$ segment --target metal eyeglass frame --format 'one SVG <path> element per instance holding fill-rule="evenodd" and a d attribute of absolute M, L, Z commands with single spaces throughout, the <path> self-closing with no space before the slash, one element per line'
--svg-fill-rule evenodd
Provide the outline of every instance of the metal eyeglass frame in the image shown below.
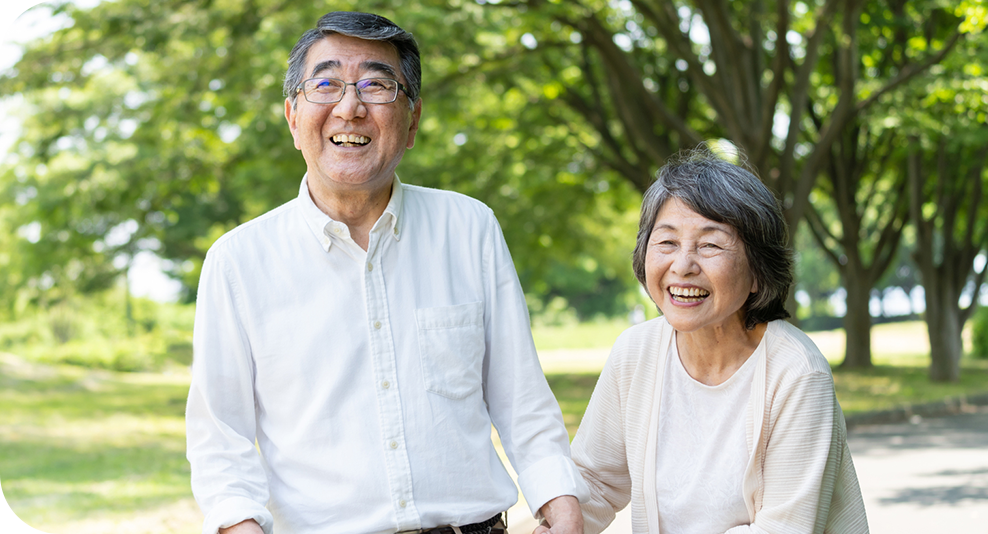
<path fill-rule="evenodd" d="M 333 104 L 341 102 L 346 93 L 346 87 L 351 85 L 355 87 L 356 95 L 361 102 L 368 104 L 386 104 L 396 102 L 399 90 L 404 93 L 407 97 L 410 97 L 404 85 L 394 79 L 378 77 L 361 79 L 356 82 L 346 82 L 342 79 L 327 77 L 314 77 L 302 81 L 296 88 L 296 96 L 300 91 L 307 102 L 318 104 Z M 357 85 L 368 80 L 385 80 L 393 82 L 397 84 L 397 89 L 392 99 L 384 102 L 374 102 L 366 101 L 362 98 L 360 90 Z M 337 81 L 343 84 L 343 89 L 338 100 L 332 101 L 313 101 L 309 99 L 304 87 L 305 83 L 314 80 L 332 80 Z"/>

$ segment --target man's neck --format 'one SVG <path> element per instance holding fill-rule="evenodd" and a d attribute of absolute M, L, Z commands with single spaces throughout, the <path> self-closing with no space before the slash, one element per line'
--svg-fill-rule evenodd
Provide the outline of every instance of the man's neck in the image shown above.
<path fill-rule="evenodd" d="M 317 207 L 331 218 L 347 225 L 352 239 L 363 249 L 367 250 L 369 242 L 369 234 L 374 225 L 387 208 L 391 196 L 392 184 L 386 186 L 373 191 L 360 190 L 338 191 L 324 191 L 320 194 L 316 194 L 310 184 L 309 190 L 310 196 Z"/>

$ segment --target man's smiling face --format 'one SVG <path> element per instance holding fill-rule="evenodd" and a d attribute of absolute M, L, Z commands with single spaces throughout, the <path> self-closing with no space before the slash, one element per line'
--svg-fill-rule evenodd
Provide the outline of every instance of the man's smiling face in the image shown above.
<path fill-rule="evenodd" d="M 377 191 L 390 187 L 396 168 L 406 149 L 413 146 L 421 109 L 421 101 L 411 107 L 405 94 L 400 90 L 396 102 L 385 104 L 368 104 L 358 100 L 354 86 L 348 85 L 341 101 L 333 104 L 309 103 L 300 91 L 293 110 L 290 98 L 286 100 L 286 115 L 296 148 L 301 151 L 307 164 L 310 192 L 318 197 L 335 192 L 360 191 Z M 391 78 L 408 85 L 400 73 L 398 51 L 389 43 L 332 34 L 313 44 L 307 53 L 304 78 L 322 77 L 335 78 L 351 83 L 366 78 Z"/>

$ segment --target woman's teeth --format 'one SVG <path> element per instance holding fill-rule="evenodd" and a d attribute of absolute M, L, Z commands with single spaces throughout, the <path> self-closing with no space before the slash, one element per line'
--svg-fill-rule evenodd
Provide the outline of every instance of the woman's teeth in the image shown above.
<path fill-rule="evenodd" d="M 709 296 L 709 292 L 699 288 L 693 287 L 689 288 L 675 287 L 670 287 L 669 290 L 671 297 L 676 301 L 689 303 L 692 302 L 699 302 Z"/>

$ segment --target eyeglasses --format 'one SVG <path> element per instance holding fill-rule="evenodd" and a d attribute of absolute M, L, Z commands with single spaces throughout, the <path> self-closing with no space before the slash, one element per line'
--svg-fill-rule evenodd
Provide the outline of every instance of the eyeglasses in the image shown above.
<path fill-rule="evenodd" d="M 340 102 L 344 96 L 347 86 L 351 85 L 355 87 L 357 97 L 361 102 L 375 104 L 385 104 L 395 102 L 399 89 L 408 96 L 406 88 L 398 81 L 386 78 L 369 78 L 350 83 L 334 78 L 310 78 L 300 83 L 296 90 L 296 96 L 300 90 L 308 102 L 320 104 L 328 104 Z"/>

